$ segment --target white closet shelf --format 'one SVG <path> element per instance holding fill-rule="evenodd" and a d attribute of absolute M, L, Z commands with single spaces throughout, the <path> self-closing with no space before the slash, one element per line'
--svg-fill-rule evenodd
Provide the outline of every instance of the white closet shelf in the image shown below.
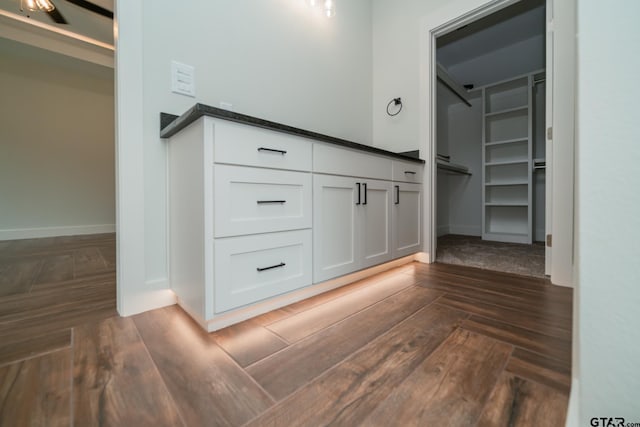
<path fill-rule="evenodd" d="M 523 105 L 525 106 L 520 106 L 501 110 L 494 112 L 489 112 L 485 114 L 485 117 L 490 117 L 502 115 L 511 113 L 516 112 L 522 111 L 526 112 L 528 109 L 528 105 Z"/>
<path fill-rule="evenodd" d="M 524 159 L 522 160 L 515 160 L 501 161 L 485 163 L 485 166 L 498 166 L 509 165 L 520 164 L 524 164 L 528 163 L 528 159 Z"/>
<path fill-rule="evenodd" d="M 502 206 L 507 207 L 524 207 L 528 206 L 528 202 L 489 202 L 485 203 L 485 206 L 491 206 L 498 207 Z"/>
<path fill-rule="evenodd" d="M 437 160 L 437 168 L 441 170 L 445 170 L 447 171 L 471 176 L 473 174 L 469 170 L 469 168 L 463 165 Z"/>
<path fill-rule="evenodd" d="M 521 142 L 528 142 L 528 138 L 527 137 L 523 137 L 521 138 L 517 138 L 499 141 L 488 142 L 484 144 L 486 145 L 484 146 L 491 146 L 505 144 L 509 144 Z"/>
<path fill-rule="evenodd" d="M 487 182 L 486 181 L 485 186 L 512 186 L 527 185 L 530 183 L 527 181 L 522 180 L 520 181 L 514 181 L 494 182 Z"/>

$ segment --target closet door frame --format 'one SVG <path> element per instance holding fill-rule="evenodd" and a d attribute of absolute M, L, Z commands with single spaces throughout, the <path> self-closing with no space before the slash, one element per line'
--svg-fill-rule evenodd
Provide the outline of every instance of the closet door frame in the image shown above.
<path fill-rule="evenodd" d="M 552 283 L 564 286 L 573 286 L 573 175 L 574 171 L 573 158 L 574 149 L 573 120 L 575 107 L 573 103 L 574 88 L 569 77 L 575 74 L 575 56 L 569 53 L 575 53 L 575 40 L 570 37 L 575 31 L 575 4 L 574 0 L 559 7 L 551 0 L 547 0 L 547 59 L 552 54 L 552 61 L 548 61 L 546 67 L 547 90 L 546 97 L 546 129 L 552 128 L 552 122 L 559 125 L 552 132 L 556 140 L 560 140 L 558 130 L 562 132 L 563 147 L 561 147 L 548 137 L 546 168 L 548 180 L 553 182 L 546 187 L 552 190 L 547 197 L 546 222 L 547 234 L 553 233 L 553 252 L 547 246 L 546 257 L 551 264 L 546 272 L 551 274 Z M 459 2 L 451 3 L 421 19 L 420 48 L 420 149 L 425 154 L 426 170 L 424 177 L 424 245 L 420 260 L 435 263 L 437 240 L 436 207 L 437 176 L 436 159 L 436 38 L 518 2 L 520 0 L 471 0 L 463 4 Z M 563 102 L 558 99 L 560 86 L 562 86 Z M 561 119 L 558 115 L 559 110 L 567 110 Z M 561 176 L 553 171 L 562 171 Z M 563 37 L 558 41 L 560 32 Z M 549 39 L 552 46 L 549 50 Z"/>

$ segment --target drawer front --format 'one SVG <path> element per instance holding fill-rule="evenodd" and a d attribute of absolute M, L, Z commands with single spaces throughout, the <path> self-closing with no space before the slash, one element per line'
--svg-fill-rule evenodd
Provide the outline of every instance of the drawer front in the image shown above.
<path fill-rule="evenodd" d="M 321 143 L 314 143 L 313 154 L 314 172 L 357 177 L 391 180 L 392 172 L 392 165 L 391 159 L 352 150 L 339 148 Z"/>
<path fill-rule="evenodd" d="M 215 200 L 214 205 L 215 227 L 214 237 L 222 237 L 310 228 L 312 224 L 312 178 L 310 173 L 282 171 L 223 165 L 216 165 L 214 175 Z"/>
<path fill-rule="evenodd" d="M 310 171 L 312 160 L 312 142 L 303 138 L 272 131 L 219 120 L 215 124 L 214 153 L 216 163 L 222 163 L 304 171 Z"/>
<path fill-rule="evenodd" d="M 215 240 L 215 283 L 214 302 L 215 312 L 219 313 L 311 285 L 312 279 L 312 230 L 296 231 L 239 237 Z"/>
<path fill-rule="evenodd" d="M 406 182 L 418 183 L 422 183 L 423 177 L 424 166 L 421 164 L 410 162 L 399 161 L 393 160 L 393 181 Z"/>

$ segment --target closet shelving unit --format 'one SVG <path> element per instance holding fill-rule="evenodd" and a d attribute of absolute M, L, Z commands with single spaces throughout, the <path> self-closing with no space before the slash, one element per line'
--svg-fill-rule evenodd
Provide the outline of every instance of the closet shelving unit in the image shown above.
<path fill-rule="evenodd" d="M 482 239 L 488 240 L 517 243 L 532 243 L 532 115 L 532 93 L 533 73 L 482 87 L 483 109 L 483 198 Z"/>

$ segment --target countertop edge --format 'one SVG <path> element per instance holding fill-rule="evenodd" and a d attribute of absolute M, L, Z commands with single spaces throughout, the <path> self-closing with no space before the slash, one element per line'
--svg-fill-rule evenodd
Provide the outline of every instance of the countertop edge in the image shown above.
<path fill-rule="evenodd" d="M 416 163 L 425 163 L 424 160 L 406 155 L 392 152 L 379 148 L 325 135 L 254 117 L 202 104 L 198 103 L 180 116 L 160 112 L 160 137 L 164 139 L 169 138 L 177 133 L 198 119 L 203 116 L 208 116 L 252 126 L 303 137 L 344 147 L 395 158 Z"/>

